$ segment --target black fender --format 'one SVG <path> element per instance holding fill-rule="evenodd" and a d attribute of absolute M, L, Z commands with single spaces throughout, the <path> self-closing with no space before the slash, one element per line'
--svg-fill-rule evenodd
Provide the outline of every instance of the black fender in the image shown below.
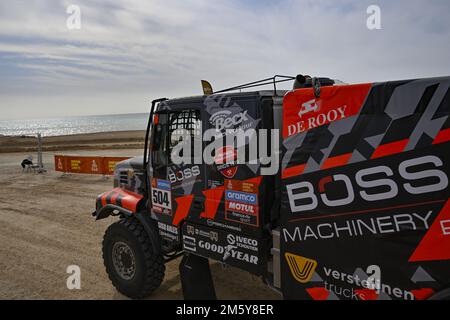
<path fill-rule="evenodd" d="M 96 219 L 97 220 L 101 220 L 107 218 L 112 215 L 114 216 L 119 215 L 123 215 L 127 217 L 131 217 L 135 214 L 131 211 L 119 206 L 111 204 L 106 205 L 99 208 L 94 212 L 92 214 Z"/>
<path fill-rule="evenodd" d="M 149 213 L 142 211 L 135 213 L 122 207 L 116 205 L 108 204 L 95 211 L 92 215 L 98 220 L 104 219 L 112 215 L 115 216 L 119 215 L 123 217 L 135 217 L 144 228 L 151 242 L 153 251 L 157 254 L 162 254 L 161 238 L 159 233 L 159 229 L 156 221 L 152 219 Z"/>
<path fill-rule="evenodd" d="M 96 202 L 96 212 L 92 214 L 98 220 L 106 218 L 111 215 L 117 215 L 116 211 L 123 214 L 127 216 L 136 212 L 142 211 L 145 206 L 145 199 L 144 195 L 121 189 L 122 188 L 114 188 L 113 190 L 104 193 L 98 196 Z"/>

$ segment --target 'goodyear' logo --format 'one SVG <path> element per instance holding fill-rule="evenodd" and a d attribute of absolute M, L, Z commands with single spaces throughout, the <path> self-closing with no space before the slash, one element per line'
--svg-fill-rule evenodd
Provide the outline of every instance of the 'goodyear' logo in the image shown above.
<path fill-rule="evenodd" d="M 285 257 L 290 269 L 293 276 L 298 282 L 303 283 L 308 283 L 311 279 L 317 266 L 317 261 L 303 257 L 289 253 L 285 253 Z"/>

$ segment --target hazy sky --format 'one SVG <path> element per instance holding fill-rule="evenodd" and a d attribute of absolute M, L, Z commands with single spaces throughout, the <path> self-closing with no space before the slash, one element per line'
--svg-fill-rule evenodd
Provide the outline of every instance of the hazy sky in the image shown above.
<path fill-rule="evenodd" d="M 65 0 L 0 0 L 0 119 L 95 114 L 147 112 L 151 99 L 201 94 L 200 79 L 209 79 L 216 90 L 222 88 L 278 74 L 295 75 L 299 73 L 336 78 L 348 82 L 367 82 L 422 77 L 450 75 L 450 1 L 446 0 L 341 0 L 195 0 L 107 0 L 101 1 Z M 372 4 L 380 5 L 382 29 L 370 31 L 366 26 L 367 7 Z M 81 8 L 81 30 L 68 30 L 66 8 L 73 3 Z"/>

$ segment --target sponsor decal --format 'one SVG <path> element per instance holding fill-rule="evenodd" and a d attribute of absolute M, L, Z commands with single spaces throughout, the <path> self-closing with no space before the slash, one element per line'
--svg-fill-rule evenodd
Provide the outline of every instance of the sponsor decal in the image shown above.
<path fill-rule="evenodd" d="M 162 180 L 153 178 L 152 181 L 152 187 L 151 191 L 152 201 L 152 208 L 155 212 L 163 214 L 172 215 L 171 189 L 171 185 L 169 181 Z"/>
<path fill-rule="evenodd" d="M 233 129 L 237 127 L 241 127 L 241 125 L 249 120 L 247 115 L 248 111 L 247 110 L 233 114 L 233 112 L 229 110 L 222 110 L 215 113 L 210 117 L 209 122 L 217 129 L 215 130 L 221 131 L 229 129 Z"/>
<path fill-rule="evenodd" d="M 316 113 L 320 110 L 320 106 L 321 102 L 320 100 L 313 99 L 311 100 L 306 102 L 301 105 L 301 108 L 298 114 L 300 118 L 303 118 L 304 115 L 310 113 L 310 112 L 314 112 Z"/>
<path fill-rule="evenodd" d="M 169 169 L 168 176 L 171 183 L 176 183 L 193 178 L 195 178 L 200 175 L 201 171 L 199 166 L 193 166 L 193 167 L 180 170 L 176 171 Z M 170 184 L 169 187 L 170 189 Z"/>
<path fill-rule="evenodd" d="M 257 194 L 252 194 L 244 192 L 229 190 L 225 191 L 225 219 L 231 221 L 252 226 L 259 226 L 259 215 L 258 198 Z"/>
<path fill-rule="evenodd" d="M 446 173 L 440 168 L 444 168 L 444 163 L 438 156 L 432 155 L 403 160 L 395 166 L 387 164 L 365 168 L 357 171 L 348 169 L 345 173 L 341 173 L 314 179 L 310 178 L 306 181 L 297 182 L 286 186 L 291 212 L 295 214 L 308 212 L 314 214 L 326 209 L 334 211 L 341 207 L 349 206 L 357 202 L 366 203 L 373 206 L 384 201 L 398 199 L 407 199 L 444 190 L 448 187 L 448 178 Z M 338 190 L 340 197 L 335 197 Z M 317 210 L 320 205 L 323 210 Z"/>
<path fill-rule="evenodd" d="M 178 236 L 172 234 L 161 230 L 159 232 L 162 237 L 169 240 L 174 241 L 178 241 Z"/>
<path fill-rule="evenodd" d="M 285 258 L 291 271 L 292 276 L 299 282 L 303 284 L 308 283 L 311 279 L 317 266 L 317 261 L 308 258 L 285 252 Z"/>
<path fill-rule="evenodd" d="M 225 177 L 229 179 L 233 178 L 236 174 L 238 169 L 237 162 L 237 152 L 233 146 L 226 146 L 216 150 L 216 154 L 214 160 L 218 171 Z"/>
<path fill-rule="evenodd" d="M 258 215 L 253 215 L 241 213 L 234 211 L 226 211 L 225 214 L 225 218 L 227 221 L 231 221 L 250 226 L 254 227 L 258 227 L 259 225 L 259 220 Z"/>
<path fill-rule="evenodd" d="M 284 97 L 283 106 L 283 137 L 286 138 L 293 135 L 300 134 L 319 127 L 357 115 L 367 96 L 372 85 L 370 84 L 361 84 L 361 85 L 327 87 L 323 87 L 320 99 L 315 99 L 313 90 L 309 89 L 303 89 L 291 91 Z"/>
<path fill-rule="evenodd" d="M 327 292 L 328 294 L 332 293 L 340 297 L 342 297 L 349 300 L 358 300 L 356 301 L 362 300 L 366 300 L 365 298 L 366 294 L 358 294 L 358 290 L 356 290 L 353 288 L 344 288 L 335 284 L 331 284 L 325 281 L 324 284 L 324 288 Z"/>
<path fill-rule="evenodd" d="M 186 230 L 187 234 L 191 236 L 202 237 L 207 238 L 208 240 L 216 242 L 219 241 L 219 236 L 218 232 L 214 231 L 208 231 L 197 228 L 196 227 L 191 225 L 187 225 Z"/>
<path fill-rule="evenodd" d="M 184 249 L 192 252 L 196 252 L 197 250 L 197 246 L 196 239 L 190 236 L 184 235 L 183 236 L 183 247 Z"/>
<path fill-rule="evenodd" d="M 237 153 L 233 146 L 226 146 L 216 150 L 216 154 L 214 160 L 216 164 L 222 164 L 229 163 L 235 161 L 237 157 Z"/>
<path fill-rule="evenodd" d="M 386 215 L 378 215 L 371 217 L 364 217 L 352 219 L 347 219 L 340 221 L 311 224 L 301 224 L 292 229 L 286 228 L 283 229 L 283 235 L 285 243 L 301 242 L 312 240 L 328 240 L 346 238 L 359 237 L 390 234 L 401 232 L 405 230 L 428 230 L 433 222 L 433 211 L 424 211 L 426 212 L 401 213 Z"/>
<path fill-rule="evenodd" d="M 223 181 L 209 179 L 207 182 L 208 188 L 211 189 L 215 189 L 215 188 L 223 186 Z"/>
<path fill-rule="evenodd" d="M 259 184 L 254 182 L 245 181 L 237 180 L 225 180 L 225 185 L 228 190 L 232 190 L 239 191 L 247 193 L 251 193 L 255 194 L 258 193 Z"/>
<path fill-rule="evenodd" d="M 257 194 L 252 194 L 243 192 L 228 190 L 226 190 L 225 195 L 225 199 L 229 201 L 237 201 L 254 205 L 258 205 L 258 198 Z"/>
<path fill-rule="evenodd" d="M 171 185 L 169 181 L 167 181 L 159 179 L 153 179 L 156 180 L 156 188 L 168 191 L 172 190 L 171 189 Z"/>
<path fill-rule="evenodd" d="M 374 265 L 367 267 L 367 272 L 374 271 L 373 275 L 369 276 L 360 268 L 356 268 L 354 273 L 350 274 L 329 267 L 323 266 L 319 275 L 319 269 L 318 262 L 312 259 L 286 252 L 285 257 L 292 275 L 296 281 L 304 285 L 313 282 L 315 286 L 310 288 L 305 289 L 314 299 L 319 298 L 314 293 L 321 290 L 326 293 L 320 300 L 326 300 L 331 294 L 351 300 L 377 300 L 382 293 L 399 299 L 410 300 L 414 300 L 415 298 L 412 292 L 381 283 L 380 269 L 379 266 Z M 352 287 L 344 287 L 321 278 L 331 279 L 333 281 L 341 282 Z M 313 279 L 315 272 L 317 276 Z M 323 287 L 317 286 L 322 284 Z"/>
<path fill-rule="evenodd" d="M 222 169 L 219 169 L 220 173 L 225 177 L 228 178 L 232 178 L 236 175 L 238 168 L 238 166 L 231 167 L 227 167 L 229 165 L 224 165 L 223 164 Z M 226 166 L 226 168 L 223 169 L 223 166 Z"/>
<path fill-rule="evenodd" d="M 288 126 L 288 135 L 290 136 L 296 134 L 302 133 L 307 131 L 330 123 L 335 121 L 342 120 L 346 118 L 346 112 L 347 106 L 346 105 L 330 110 L 325 113 L 319 113 L 316 115 L 314 109 L 309 110 L 306 112 L 307 109 L 302 108 L 299 113 L 299 116 L 314 111 L 313 115 L 307 114 L 311 116 L 308 118 L 305 116 L 307 119 L 300 121 L 295 124 Z M 310 108 L 318 108 L 317 104 L 315 104 L 315 107 Z"/>
<path fill-rule="evenodd" d="M 248 237 L 224 232 L 212 229 L 204 226 L 187 224 L 183 230 L 183 248 L 189 251 L 196 252 L 197 254 L 221 261 L 231 263 L 242 262 L 258 266 L 258 255 L 259 251 L 258 246 L 259 245 L 258 240 Z"/>
<path fill-rule="evenodd" d="M 174 227 L 175 226 L 168 225 L 164 223 L 158 222 L 158 226 L 160 235 L 165 238 L 174 241 L 179 241 L 179 235 L 178 228 Z"/>
<path fill-rule="evenodd" d="M 226 204 L 226 210 L 229 211 L 233 211 L 245 214 L 253 215 L 257 215 L 258 211 L 258 207 L 254 205 L 237 202 L 231 201 L 227 201 Z"/>
<path fill-rule="evenodd" d="M 374 279 L 372 279 L 363 273 L 363 275 L 357 274 L 358 267 L 352 275 L 341 271 L 326 267 L 323 267 L 320 276 L 326 278 L 332 279 L 334 281 L 339 281 L 354 287 L 350 289 L 344 288 L 334 283 L 332 284 L 327 281 L 324 281 L 325 287 L 328 291 L 345 298 L 355 300 L 376 300 L 381 293 L 385 294 L 391 297 L 394 297 L 398 299 L 409 300 L 415 300 L 414 294 L 410 291 L 388 285 L 383 283 L 379 280 L 375 280 L 376 284 L 374 284 Z"/>
<path fill-rule="evenodd" d="M 229 245 L 237 246 L 239 248 L 245 249 L 253 251 L 258 252 L 258 241 L 255 239 L 253 239 L 237 235 L 232 234 L 228 234 L 227 237 L 227 241 Z"/>
<path fill-rule="evenodd" d="M 174 226 L 163 223 L 162 222 L 158 222 L 158 226 L 160 230 L 163 230 L 175 235 L 178 235 L 179 233 L 178 228 Z"/>
<path fill-rule="evenodd" d="M 193 235 L 191 236 L 195 235 L 195 227 L 191 225 L 187 225 L 187 234 L 189 235 Z"/>
<path fill-rule="evenodd" d="M 234 226 L 209 219 L 207 221 L 207 225 L 210 227 L 217 227 L 231 230 L 239 232 L 243 231 L 242 230 L 240 226 Z"/>
<path fill-rule="evenodd" d="M 228 245 L 224 246 L 206 241 L 202 240 L 198 240 L 198 247 L 204 250 L 212 252 L 218 254 L 222 256 L 221 260 L 226 261 L 229 259 L 235 260 L 255 265 L 259 264 L 258 263 L 258 256 L 254 255 L 240 251 L 237 246 L 233 245 Z"/>

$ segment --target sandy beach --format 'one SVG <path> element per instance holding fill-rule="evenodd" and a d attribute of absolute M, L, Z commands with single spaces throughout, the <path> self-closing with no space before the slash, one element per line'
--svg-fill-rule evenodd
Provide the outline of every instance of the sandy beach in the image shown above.
<path fill-rule="evenodd" d="M 77 175 L 64 175 L 54 171 L 53 155 L 56 153 L 82 155 L 115 156 L 136 156 L 142 153 L 143 132 L 120 132 L 46 138 L 44 142 L 44 163 L 48 172 L 44 174 L 30 173 L 23 173 L 19 162 L 30 153 L 37 159 L 37 154 L 33 150 L 34 139 L 0 137 L 0 181 L 2 193 L 0 200 L 0 287 L 0 299 L 126 299 L 115 291 L 106 275 L 101 256 L 101 243 L 104 231 L 114 218 L 96 222 L 91 215 L 97 195 L 112 188 L 112 180 L 99 176 Z M 212 262 L 212 271 L 219 299 L 279 299 L 278 295 L 263 285 L 260 280 L 240 270 L 232 268 L 223 269 L 221 265 Z M 182 299 L 182 294 L 178 268 L 179 259 L 168 264 L 164 283 L 150 299 Z M 81 290 L 69 290 L 66 286 L 67 275 L 66 270 L 69 265 L 78 265 L 81 269 Z M 10 152 L 21 148 L 21 152 Z"/>
<path fill-rule="evenodd" d="M 120 131 L 116 132 L 107 132 L 61 136 L 52 136 L 43 138 L 43 151 L 87 150 L 123 149 L 138 149 L 143 148 L 145 136 L 145 131 Z M 0 153 L 25 152 L 31 152 L 36 150 L 37 142 L 36 137 L 22 136 L 16 136 L 12 137 L 0 135 Z"/>

